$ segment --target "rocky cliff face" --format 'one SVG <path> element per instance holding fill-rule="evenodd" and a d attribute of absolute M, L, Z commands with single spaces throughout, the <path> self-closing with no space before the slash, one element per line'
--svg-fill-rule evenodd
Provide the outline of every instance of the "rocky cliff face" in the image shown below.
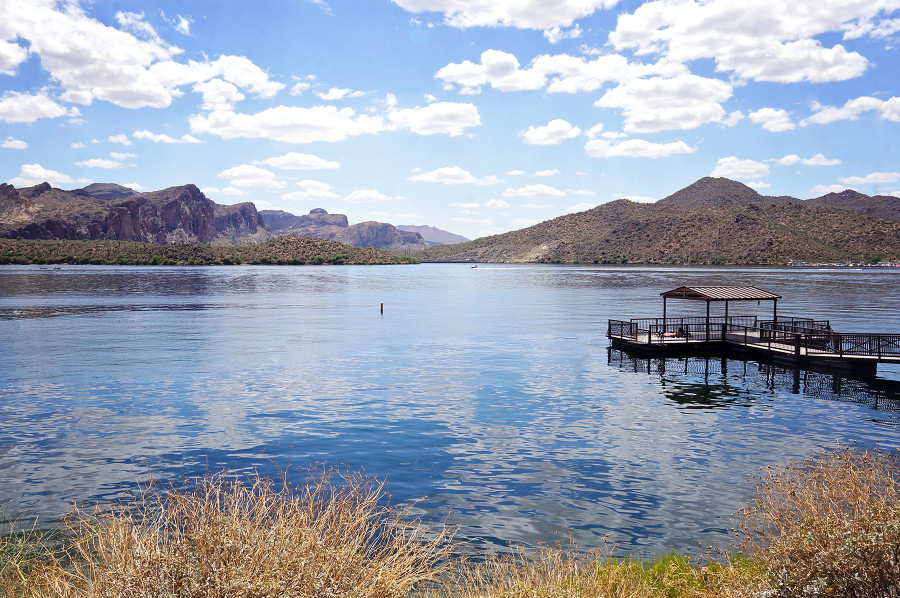
<path fill-rule="evenodd" d="M 210 200 L 194 185 L 185 185 L 149 193 L 141 193 L 116 185 L 92 185 L 83 189 L 68 191 L 52 188 L 47 182 L 34 187 L 17 190 L 10 185 L 0 186 L 0 236 L 34 239 L 103 240 L 125 240 L 163 244 L 209 242 L 224 244 L 263 240 L 268 235 L 254 206 L 248 203 L 235 206 L 219 206 Z"/>
<path fill-rule="evenodd" d="M 426 243 L 420 234 L 401 231 L 390 224 L 373 222 L 366 222 L 353 225 L 349 225 L 347 217 L 341 214 L 329 214 L 325 209 L 315 208 L 308 215 L 298 216 L 283 211 L 265 210 L 260 212 L 265 222 L 274 233 L 282 235 L 296 235 L 336 241 L 358 247 L 369 247 L 398 251 L 425 249 Z"/>

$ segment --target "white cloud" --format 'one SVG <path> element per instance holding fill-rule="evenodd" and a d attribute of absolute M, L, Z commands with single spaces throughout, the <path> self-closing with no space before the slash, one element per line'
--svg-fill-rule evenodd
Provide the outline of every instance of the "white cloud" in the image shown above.
<path fill-rule="evenodd" d="M 547 209 L 555 207 L 555 204 L 548 203 L 540 204 L 529 203 L 524 205 L 521 207 L 528 209 Z"/>
<path fill-rule="evenodd" d="M 0 97 L 0 121 L 11 123 L 32 123 L 42 118 L 56 118 L 66 116 L 74 117 L 81 115 L 77 108 L 65 108 L 52 99 L 44 92 L 36 94 L 31 94 L 20 92 L 9 92 Z"/>
<path fill-rule="evenodd" d="M 504 200 L 496 199 L 491 199 L 484 205 L 488 208 L 495 209 L 505 209 L 510 207 L 510 204 Z"/>
<path fill-rule="evenodd" d="M 604 128 L 604 123 L 599 123 L 591 128 L 584 133 L 588 139 L 595 139 L 601 135 Z"/>
<path fill-rule="evenodd" d="M 784 83 L 840 81 L 859 76 L 867 69 L 868 62 L 860 53 L 847 51 L 841 44 L 826 49 L 815 37 L 830 32 L 844 31 L 847 23 L 855 19 L 873 20 L 883 11 L 890 12 L 898 6 L 891 0 L 796 0 L 792 2 L 766 2 L 763 6 L 756 0 L 655 0 L 644 3 L 632 13 L 619 15 L 616 30 L 610 34 L 610 42 L 617 48 L 634 48 L 638 54 L 661 54 L 672 62 L 685 63 L 701 59 L 715 59 L 717 71 L 731 71 L 740 78 Z"/>
<path fill-rule="evenodd" d="M 669 130 L 684 130 L 696 128 L 706 123 L 723 121 L 725 112 L 720 103 L 730 98 L 732 94 L 732 86 L 723 81 L 701 77 L 690 73 L 670 78 L 653 78 L 627 81 L 608 91 L 594 105 L 598 107 L 621 109 L 625 118 L 624 131 L 630 133 L 648 133 Z"/>
<path fill-rule="evenodd" d="M 292 95 L 302 95 L 303 92 L 307 90 L 311 87 L 311 83 L 305 81 L 301 81 L 294 84 L 291 88 L 289 93 Z"/>
<path fill-rule="evenodd" d="M 454 202 L 449 204 L 451 208 L 452 207 L 460 208 L 465 209 L 471 209 L 479 207 L 479 204 L 470 202 L 466 203 Z"/>
<path fill-rule="evenodd" d="M 221 189 L 214 187 L 206 187 L 201 189 L 201 192 L 210 197 L 217 195 L 236 196 L 244 196 L 249 195 L 249 193 L 239 188 L 229 186 L 223 189 Z"/>
<path fill-rule="evenodd" d="M 7 149 L 23 150 L 28 148 L 28 144 L 21 140 L 16 139 L 10 136 L 0 143 L 0 147 Z"/>
<path fill-rule="evenodd" d="M 191 131 L 197 134 L 208 133 L 225 139 L 246 138 L 260 138 L 291 143 L 336 142 L 355 136 L 378 133 L 385 129 L 382 117 L 356 114 L 351 108 L 340 109 L 330 106 L 297 107 L 279 106 L 254 114 L 244 114 L 231 111 L 214 111 L 208 114 L 191 116 L 189 120 Z"/>
<path fill-rule="evenodd" d="M 192 22 L 190 19 L 186 18 L 181 15 L 176 15 L 177 23 L 174 28 L 180 33 L 187 36 L 191 36 L 190 30 L 190 26 Z"/>
<path fill-rule="evenodd" d="M 218 110 L 231 110 L 235 104 L 245 98 L 244 94 L 239 91 L 238 87 L 233 84 L 218 78 L 213 78 L 206 81 L 198 83 L 193 86 L 193 91 L 197 92 L 202 94 L 203 100 L 202 109 L 207 111 Z"/>
<path fill-rule="evenodd" d="M 503 192 L 503 197 L 517 197 L 540 198 L 561 198 L 566 197 L 566 192 L 544 184 L 535 184 L 521 187 L 517 189 L 509 188 Z"/>
<path fill-rule="evenodd" d="M 765 129 L 771 132 L 780 132 L 795 129 L 796 125 L 792 121 L 788 112 L 782 109 L 763 108 L 749 114 L 749 118 L 754 124 L 759 124 Z"/>
<path fill-rule="evenodd" d="M 525 174 L 526 173 L 522 170 L 511 170 L 506 173 L 509 176 L 520 176 Z"/>
<path fill-rule="evenodd" d="M 276 168 L 288 170 L 320 170 L 337 169 L 341 166 L 335 161 L 326 160 L 318 156 L 310 154 L 303 154 L 295 152 L 290 152 L 285 155 L 274 157 L 259 161 L 254 161 L 254 164 L 270 166 Z"/>
<path fill-rule="evenodd" d="M 133 153 L 111 152 L 110 157 L 114 159 L 119 161 L 137 157 L 137 155 Z"/>
<path fill-rule="evenodd" d="M 10 184 L 16 187 L 28 187 L 47 182 L 54 186 L 71 183 L 88 184 L 91 180 L 82 178 L 74 179 L 64 174 L 57 171 L 47 169 L 38 164 L 25 164 L 21 166 L 19 175 L 10 180 Z"/>
<path fill-rule="evenodd" d="M 571 195 L 582 196 L 587 197 L 596 196 L 596 192 L 591 190 L 581 189 L 566 189 L 566 192 Z"/>
<path fill-rule="evenodd" d="M 745 115 L 740 111 L 732 111 L 722 122 L 723 126 L 730 127 L 736 126 L 739 122 L 745 118 Z"/>
<path fill-rule="evenodd" d="M 836 184 L 827 186 L 823 185 L 818 185 L 811 189 L 811 193 L 823 195 L 831 193 L 837 193 L 845 190 L 847 188 L 845 186 L 837 185 Z"/>
<path fill-rule="evenodd" d="M 694 153 L 696 149 L 681 141 L 666 143 L 655 143 L 640 139 L 628 139 L 617 143 L 604 139 L 594 139 L 586 142 L 585 149 L 588 156 L 597 158 L 630 157 L 658 158 L 681 154 Z"/>
<path fill-rule="evenodd" d="M 357 91 L 350 89 L 345 89 L 333 87 L 326 92 L 321 92 L 316 94 L 322 99 L 328 101 L 333 101 L 348 98 L 354 98 L 363 96 L 367 94 L 367 92 L 361 91 Z"/>
<path fill-rule="evenodd" d="M 539 171 L 535 172 L 533 176 L 538 177 L 547 177 L 554 176 L 560 174 L 560 169 L 546 169 Z"/>
<path fill-rule="evenodd" d="M 856 177 L 839 178 L 838 180 L 843 183 L 850 185 L 889 183 L 897 182 L 900 178 L 900 173 L 896 172 L 874 172 L 862 177 L 854 176 Z"/>
<path fill-rule="evenodd" d="M 133 137 L 136 139 L 148 140 L 155 143 L 176 144 L 184 143 L 185 144 L 198 144 L 203 142 L 189 134 L 185 134 L 180 138 L 174 138 L 164 134 L 156 134 L 146 130 L 138 130 L 133 133 Z"/>
<path fill-rule="evenodd" d="M 496 184 L 502 181 L 495 176 L 490 176 L 482 178 L 478 178 L 472 175 L 469 171 L 465 170 L 458 166 L 454 166 L 444 167 L 410 177 L 410 180 L 420 182 L 431 182 L 447 184 L 465 184 L 488 185 Z"/>
<path fill-rule="evenodd" d="M 40 64 L 62 91 L 59 99 L 85 105 L 98 100 L 133 109 L 148 107 L 162 108 L 170 105 L 175 98 L 183 94 L 181 87 L 200 83 L 218 77 L 260 97 L 273 97 L 284 85 L 269 79 L 268 75 L 243 56 L 222 56 L 211 62 L 176 62 L 182 50 L 163 41 L 140 13 L 118 12 L 116 17 L 120 30 L 87 16 L 77 2 L 58 2 L 50 0 L 6 0 L 0 4 L 0 23 L 4 24 L 7 38 L 20 38 L 28 42 L 30 53 L 40 56 Z M 179 22 L 177 27 L 184 34 L 186 24 Z"/>
<path fill-rule="evenodd" d="M 795 154 L 789 155 L 777 160 L 778 165 L 789 166 L 799 163 L 808 166 L 830 166 L 842 164 L 840 159 L 828 159 L 823 154 L 819 153 L 810 158 L 804 159 Z"/>
<path fill-rule="evenodd" d="M 251 165 L 239 165 L 220 172 L 218 176 L 229 181 L 231 186 L 236 187 L 284 188 L 285 183 L 277 178 L 277 175 L 271 171 Z"/>
<path fill-rule="evenodd" d="M 85 144 L 81 142 L 74 142 L 70 144 L 70 148 L 73 149 L 77 149 L 84 148 Z"/>
<path fill-rule="evenodd" d="M 371 203 L 399 200 L 403 197 L 395 196 L 393 197 L 385 194 L 375 189 L 359 189 L 353 191 L 345 197 L 345 201 L 352 203 Z"/>
<path fill-rule="evenodd" d="M 537 127 L 531 126 L 520 134 L 526 144 L 550 145 L 559 144 L 566 140 L 577 137 L 581 132 L 580 128 L 572 125 L 563 119 L 555 119 L 550 121 L 547 125 Z"/>
<path fill-rule="evenodd" d="M 750 187 L 758 190 L 770 188 L 771 184 L 766 182 L 758 181 L 749 181 L 744 184 Z"/>
<path fill-rule="evenodd" d="M 121 134 L 117 135 L 113 135 L 108 137 L 107 142 L 130 146 L 134 143 L 128 138 L 127 134 Z"/>
<path fill-rule="evenodd" d="M 438 102 L 422 107 L 410 109 L 403 109 L 390 112 L 388 116 L 393 128 L 407 129 L 420 135 L 445 134 L 456 136 L 463 134 L 467 128 L 481 125 L 479 114 L 474 104 L 464 103 Z"/>
<path fill-rule="evenodd" d="M 557 27 L 569 27 L 574 21 L 592 14 L 599 9 L 610 8 L 616 5 L 618 0 L 557 0 L 553 2 L 542 0 L 482 0 L 478 1 L 466 0 L 391 0 L 405 10 L 416 14 L 428 11 L 440 12 L 444 14 L 444 22 L 451 26 L 462 28 L 477 26 L 490 27 L 500 26 L 542 30 Z"/>
<path fill-rule="evenodd" d="M 96 158 L 82 161 L 74 163 L 78 166 L 88 168 L 116 169 L 122 167 L 122 165 L 119 161 L 106 159 Z"/>
<path fill-rule="evenodd" d="M 853 100 L 849 100 L 841 107 L 823 106 L 817 103 L 813 104 L 814 114 L 803 121 L 800 125 L 815 124 L 826 124 L 840 120 L 856 120 L 864 113 L 872 111 L 878 112 L 881 117 L 892 122 L 900 122 L 900 97 L 893 97 L 888 100 L 880 100 L 876 98 L 867 96 L 862 96 Z"/>
<path fill-rule="evenodd" d="M 663 61 L 653 64 L 630 63 L 623 55 L 605 54 L 591 60 L 566 54 L 537 56 L 527 68 L 521 68 L 519 61 L 514 55 L 503 51 L 488 49 L 481 54 L 479 64 L 466 60 L 460 63 L 451 63 L 440 69 L 435 77 L 444 80 L 451 90 L 454 84 L 460 86 L 462 93 L 479 93 L 482 85 L 488 85 L 502 92 L 537 90 L 546 86 L 549 93 L 575 93 L 596 91 L 608 82 L 616 82 L 653 75 L 676 76 L 687 72 L 683 65 Z"/>
<path fill-rule="evenodd" d="M 555 27 L 547 29 L 543 32 L 544 37 L 552 44 L 555 44 L 566 39 L 577 39 L 583 32 L 579 24 L 574 24 L 576 25 L 570 28 Z"/>
<path fill-rule="evenodd" d="M 593 208 L 597 206 L 597 204 L 587 203 L 580 203 L 573 206 L 566 208 L 565 213 L 569 214 L 574 213 L 585 211 Z"/>
<path fill-rule="evenodd" d="M 733 156 L 719 159 L 715 168 L 710 176 L 715 177 L 722 177 L 739 180 L 747 180 L 761 178 L 769 175 L 770 170 L 767 164 L 753 160 L 747 159 L 739 159 Z"/>
<path fill-rule="evenodd" d="M 28 50 L 22 47 L 13 41 L 8 41 L 0 40 L 0 75 L 14 75 L 19 64 L 25 61 L 28 55 Z"/>
<path fill-rule="evenodd" d="M 299 190 L 285 194 L 282 197 L 287 200 L 299 200 L 303 201 L 312 200 L 337 199 L 340 197 L 333 191 L 332 185 L 318 180 L 303 180 L 298 183 Z"/>

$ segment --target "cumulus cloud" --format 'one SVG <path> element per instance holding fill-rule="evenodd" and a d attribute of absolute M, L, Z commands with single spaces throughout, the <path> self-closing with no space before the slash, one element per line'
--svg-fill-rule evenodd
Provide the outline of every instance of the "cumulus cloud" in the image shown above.
<path fill-rule="evenodd" d="M 825 186 L 826 185 L 818 185 L 811 189 L 811 193 L 822 195 L 844 191 L 847 188 L 838 184 Z"/>
<path fill-rule="evenodd" d="M 510 205 L 507 201 L 499 199 L 491 199 L 484 205 L 488 208 L 495 209 L 506 209 L 510 207 Z"/>
<path fill-rule="evenodd" d="M 52 0 L 5 0 L 0 6 L 0 23 L 6 24 L 7 36 L 27 40 L 30 53 L 40 56 L 40 65 L 62 89 L 60 100 L 88 105 L 95 100 L 105 101 L 124 108 L 167 107 L 177 97 L 183 94 L 182 87 L 201 83 L 217 77 L 260 97 L 271 97 L 285 86 L 270 79 L 267 74 L 244 57 L 222 56 L 213 61 L 176 61 L 182 50 L 163 41 L 141 13 L 120 12 L 115 15 L 119 30 L 87 16 L 76 2 L 59 3 Z M 179 21 L 183 33 L 186 27 Z"/>
<path fill-rule="evenodd" d="M 660 158 L 680 154 L 694 153 L 696 149 L 681 141 L 666 143 L 655 143 L 640 139 L 629 139 L 618 142 L 605 139 L 594 139 L 586 142 L 585 149 L 588 156 L 598 158 L 627 157 Z"/>
<path fill-rule="evenodd" d="M 560 190 L 548 185 L 542 184 L 536 184 L 532 185 L 527 185 L 516 189 L 512 188 L 506 189 L 503 193 L 503 197 L 550 198 L 561 198 L 566 197 L 565 191 Z"/>
<path fill-rule="evenodd" d="M 371 203 L 393 201 L 403 199 L 399 196 L 389 196 L 375 189 L 359 189 L 351 192 L 345 197 L 345 201 L 352 203 Z"/>
<path fill-rule="evenodd" d="M 28 57 L 28 51 L 16 43 L 10 41 L 0 40 L 0 75 L 14 75 L 19 64 L 21 64 Z"/>
<path fill-rule="evenodd" d="M 16 139 L 10 136 L 0 143 L 0 147 L 7 149 L 23 150 L 28 148 L 28 144 L 21 140 Z"/>
<path fill-rule="evenodd" d="M 768 164 L 748 159 L 741 159 L 732 156 L 719 159 L 715 168 L 711 174 L 714 177 L 722 177 L 739 180 L 749 180 L 761 178 L 769 175 L 770 171 Z"/>
<path fill-rule="evenodd" d="M 245 97 L 234 84 L 228 82 L 218 78 L 213 78 L 206 81 L 198 83 L 193 86 L 193 91 L 201 93 L 203 98 L 203 103 L 200 107 L 204 110 L 229 110 L 238 102 L 244 99 Z"/>
<path fill-rule="evenodd" d="M 795 154 L 789 155 L 777 160 L 778 165 L 791 166 L 799 163 L 808 166 L 830 166 L 842 164 L 840 159 L 829 159 L 820 153 L 805 159 Z"/>
<path fill-rule="evenodd" d="M 67 108 L 62 106 L 48 96 L 46 92 L 32 94 L 21 92 L 9 92 L 0 97 L 0 120 L 9 123 L 32 123 L 42 118 L 77 117 L 80 113 L 77 108 Z"/>
<path fill-rule="evenodd" d="M 277 175 L 271 171 L 251 165 L 240 165 L 225 170 L 219 173 L 218 177 L 228 180 L 231 186 L 236 187 L 283 188 L 286 184 L 277 178 Z"/>
<path fill-rule="evenodd" d="M 826 33 L 844 31 L 847 23 L 857 20 L 876 22 L 882 13 L 897 8 L 881 1 L 841 0 L 797 0 L 793 2 L 767 2 L 763 9 L 756 0 L 654 0 L 644 3 L 632 13 L 619 15 L 616 29 L 610 35 L 610 42 L 617 48 L 633 48 L 638 54 L 659 54 L 674 62 L 685 63 L 706 58 L 715 60 L 717 71 L 731 71 L 740 78 L 784 83 L 840 81 L 860 76 L 868 67 L 868 62 L 860 53 L 849 51 L 839 44 L 826 48 L 816 37 Z"/>
<path fill-rule="evenodd" d="M 726 82 L 685 73 L 672 78 L 653 78 L 627 81 L 608 91 L 594 105 L 598 107 L 621 109 L 625 118 L 624 131 L 630 133 L 648 133 L 669 130 L 683 130 L 692 129 L 711 122 L 722 122 L 725 112 L 720 103 L 730 98 L 732 94 L 732 86 Z"/>
<path fill-rule="evenodd" d="M 120 134 L 114 135 L 108 137 L 107 142 L 130 146 L 134 143 L 129 139 L 127 134 Z"/>
<path fill-rule="evenodd" d="M 593 208 L 597 206 L 597 204 L 587 203 L 580 203 L 573 206 L 566 208 L 565 213 L 569 214 L 574 213 L 585 211 Z"/>
<path fill-rule="evenodd" d="M 79 161 L 75 163 L 78 166 L 88 168 L 117 169 L 122 167 L 121 162 L 114 160 L 95 158 L 83 161 Z"/>
<path fill-rule="evenodd" d="M 477 26 L 490 27 L 511 27 L 540 30 L 571 26 L 574 21 L 590 15 L 601 9 L 614 7 L 619 0 L 560 0 L 552 2 L 541 0 L 494 0 L 488 1 L 454 0 L 391 0 L 405 10 L 416 14 L 433 11 L 443 13 L 445 23 L 451 26 L 462 28 Z"/>
<path fill-rule="evenodd" d="M 270 166 L 276 168 L 288 170 L 319 170 L 338 169 L 340 166 L 338 162 L 327 160 L 312 154 L 305 154 L 294 152 L 290 152 L 285 155 L 274 157 L 259 161 L 254 161 L 254 164 Z"/>
<path fill-rule="evenodd" d="M 299 107 L 279 106 L 254 114 L 247 114 L 218 110 L 202 115 L 192 115 L 189 120 L 191 131 L 196 134 L 212 134 L 225 139 L 246 138 L 261 138 L 292 143 L 336 142 L 360 135 L 380 133 L 384 128 L 384 121 L 380 116 L 358 115 L 350 108 L 340 109 L 330 106 Z"/>
<path fill-rule="evenodd" d="M 581 132 L 580 128 L 572 125 L 563 119 L 555 119 L 550 121 L 547 125 L 535 127 L 531 126 L 520 134 L 523 140 L 527 144 L 550 145 L 559 144 L 566 140 L 577 137 Z"/>
<path fill-rule="evenodd" d="M 25 164 L 21 166 L 19 175 L 10 180 L 10 184 L 16 187 L 28 187 L 47 182 L 54 186 L 73 183 L 84 184 L 89 184 L 91 180 L 82 178 L 75 179 L 60 172 L 44 168 L 39 164 Z"/>
<path fill-rule="evenodd" d="M 797 125 L 793 123 L 788 112 L 782 109 L 763 108 L 749 114 L 749 118 L 754 124 L 759 124 L 765 129 L 771 132 L 780 132 L 795 129 Z"/>
<path fill-rule="evenodd" d="M 198 144 L 203 142 L 189 134 L 185 134 L 180 138 L 174 138 L 165 134 L 156 134 L 146 130 L 138 130 L 133 133 L 133 137 L 136 139 L 147 140 L 157 143 L 174 144 Z"/>
<path fill-rule="evenodd" d="M 410 177 L 410 181 L 425 182 L 432 182 L 446 184 L 461 184 L 492 185 L 502 181 L 495 176 L 490 176 L 482 178 L 477 178 L 468 171 L 458 166 L 454 166 L 444 167 Z"/>
<path fill-rule="evenodd" d="M 555 44 L 566 39 L 575 39 L 581 36 L 582 32 L 581 26 L 577 24 L 570 28 L 554 27 L 543 32 L 544 37 L 552 44 Z"/>
<path fill-rule="evenodd" d="M 282 198 L 288 200 L 299 200 L 304 201 L 311 200 L 338 199 L 339 197 L 333 190 L 332 185 L 318 180 L 302 180 L 296 185 L 300 188 L 296 191 L 284 194 Z"/>
<path fill-rule="evenodd" d="M 560 174 L 560 169 L 546 169 L 539 171 L 535 172 L 533 176 L 538 177 L 547 177 L 554 176 Z"/>
<path fill-rule="evenodd" d="M 354 98 L 363 96 L 367 94 L 367 92 L 348 89 L 333 87 L 326 92 L 321 92 L 316 94 L 322 99 L 328 101 L 333 101 L 348 98 Z"/>
<path fill-rule="evenodd" d="M 849 100 L 841 107 L 824 106 L 817 103 L 813 104 L 814 114 L 803 121 L 800 125 L 815 124 L 826 124 L 841 120 L 857 120 L 862 114 L 872 111 L 876 112 L 887 121 L 900 122 L 900 97 L 893 97 L 888 100 L 882 100 L 867 96 L 861 97 Z"/>
<path fill-rule="evenodd" d="M 451 63 L 440 69 L 435 76 L 451 86 L 458 85 L 463 93 L 478 93 L 484 84 L 503 92 L 525 91 L 546 88 L 549 93 L 575 93 L 595 91 L 607 83 L 657 75 L 669 77 L 687 73 L 683 65 L 662 61 L 652 64 L 631 63 L 623 56 L 616 54 L 604 54 L 592 60 L 564 54 L 538 56 L 524 69 L 512 53 L 489 49 L 481 54 L 479 64 L 467 60 L 460 63 Z"/>
<path fill-rule="evenodd" d="M 900 180 L 900 173 L 896 172 L 874 172 L 862 177 L 857 176 L 837 179 L 841 182 L 850 185 L 872 184 L 883 183 L 892 183 Z"/>
<path fill-rule="evenodd" d="M 452 136 L 457 136 L 463 134 L 467 128 L 481 125 L 480 117 L 474 104 L 468 103 L 436 102 L 423 107 L 396 110 L 388 113 L 388 117 L 394 129 L 407 129 L 420 135 L 445 134 Z"/>

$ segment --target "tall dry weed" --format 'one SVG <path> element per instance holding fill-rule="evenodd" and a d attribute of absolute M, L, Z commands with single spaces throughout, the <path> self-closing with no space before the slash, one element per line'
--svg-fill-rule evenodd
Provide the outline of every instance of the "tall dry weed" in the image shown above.
<path fill-rule="evenodd" d="M 451 532 L 446 526 L 432 532 L 415 519 L 384 504 L 386 496 L 383 484 L 360 474 L 341 474 L 331 469 L 320 473 L 306 486 L 297 490 L 284 480 L 278 484 L 260 477 L 234 478 L 221 474 L 204 477 L 194 486 L 160 492 L 152 488 L 123 509 L 94 512 L 76 511 L 66 520 L 72 540 L 67 553 L 68 567 L 59 562 L 35 569 L 22 589 L 23 596 L 110 597 L 308 597 L 392 598 L 406 595 L 416 584 L 435 579 L 440 573 Z"/>
<path fill-rule="evenodd" d="M 900 455 L 880 450 L 862 451 L 847 448 L 823 451 L 808 459 L 768 468 L 757 484 L 757 497 L 736 513 L 737 547 L 750 555 L 767 569 L 777 594 L 785 596 L 895 597 L 900 595 Z"/>

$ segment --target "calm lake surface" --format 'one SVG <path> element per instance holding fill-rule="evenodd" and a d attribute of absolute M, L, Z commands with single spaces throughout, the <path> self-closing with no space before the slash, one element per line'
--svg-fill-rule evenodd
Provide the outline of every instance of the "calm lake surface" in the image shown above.
<path fill-rule="evenodd" d="M 0 511 L 53 518 L 65 512 L 73 501 L 108 501 L 152 477 L 176 480 L 226 468 L 275 476 L 286 466 L 344 465 L 388 480 L 393 504 L 415 506 L 424 517 L 459 522 L 461 538 L 484 544 L 554 542 L 571 534 L 582 546 L 593 547 L 608 533 L 627 552 L 645 556 L 667 551 L 699 552 L 698 543 L 728 542 L 729 515 L 751 496 L 760 467 L 850 442 L 893 449 L 900 447 L 900 371 L 882 366 L 877 379 L 862 381 L 744 361 L 715 359 L 646 360 L 608 349 L 607 319 L 661 316 L 660 293 L 683 285 L 752 285 L 781 294 L 778 314 L 830 319 L 835 330 L 900 332 L 900 273 L 893 269 L 847 270 L 421 265 L 384 267 L 0 267 Z M 732 304 L 730 314 L 771 315 L 771 303 Z M 669 316 L 695 314 L 700 306 L 670 301 Z"/>

